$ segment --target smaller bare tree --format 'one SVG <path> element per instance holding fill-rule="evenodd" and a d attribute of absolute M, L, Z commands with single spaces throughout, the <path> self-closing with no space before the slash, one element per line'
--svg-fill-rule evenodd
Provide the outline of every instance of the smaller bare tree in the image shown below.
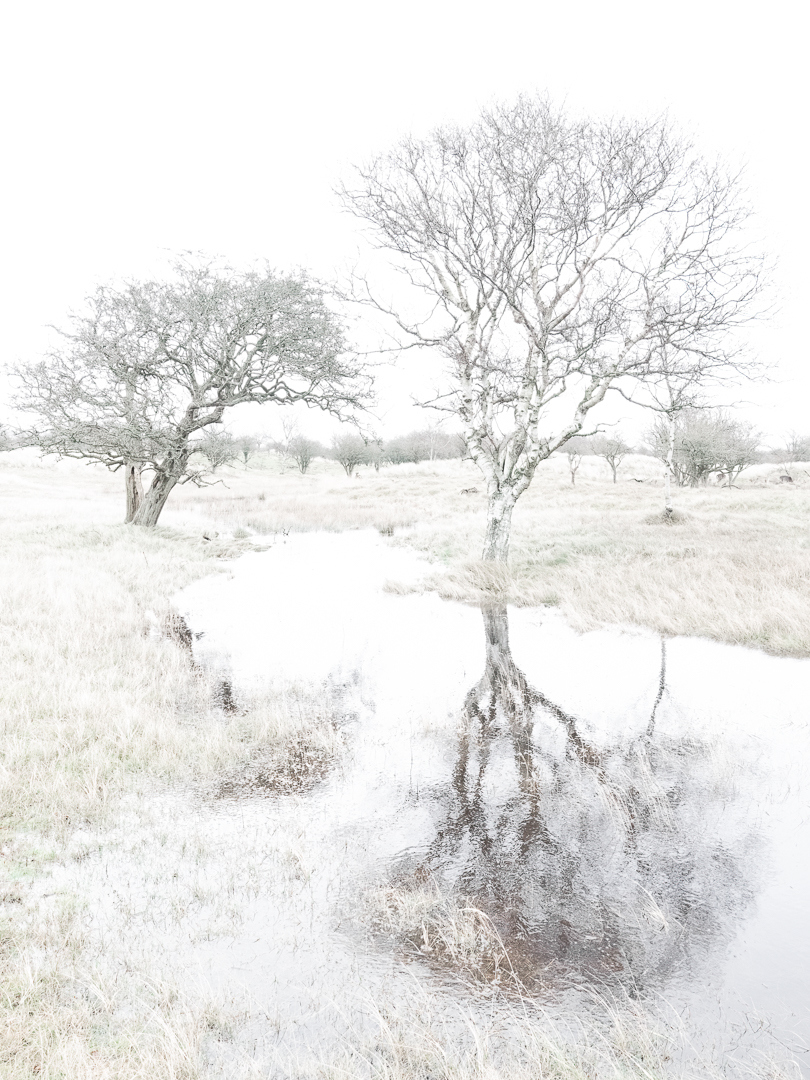
<path fill-rule="evenodd" d="M 724 437 L 720 443 L 718 457 L 720 467 L 718 471 L 726 477 L 726 486 L 731 487 L 743 471 L 760 460 L 759 442 L 759 434 L 755 432 L 750 424 L 742 421 L 733 421 L 726 417 L 724 421 Z"/>
<path fill-rule="evenodd" d="M 201 453 L 209 463 L 212 472 L 232 462 L 237 458 L 239 453 L 237 444 L 230 433 L 226 431 L 209 430 L 205 431 L 200 439 L 192 443 L 194 449 Z"/>
<path fill-rule="evenodd" d="M 98 288 L 84 314 L 74 316 L 69 330 L 62 333 L 63 345 L 38 363 L 19 366 L 15 372 L 22 387 L 16 405 L 38 416 L 39 423 L 27 435 L 46 452 L 97 461 L 114 470 L 125 467 L 128 522 L 154 527 L 173 488 L 179 483 L 201 482 L 201 469 L 191 461 L 196 445 L 210 427 L 222 424 L 225 411 L 240 404 L 306 404 L 345 419 L 367 401 L 368 384 L 358 363 L 349 354 L 340 322 L 330 308 L 322 288 L 303 274 L 280 276 L 268 268 L 241 272 L 202 259 L 179 259 L 170 279 Z M 150 488 L 143 493 L 139 478 L 144 468 L 152 473 Z"/>
<path fill-rule="evenodd" d="M 289 441 L 287 448 L 288 456 L 295 462 L 298 469 L 302 475 L 306 474 L 313 459 L 321 448 L 318 443 L 302 435 L 297 435 Z"/>
<path fill-rule="evenodd" d="M 798 462 L 810 461 L 810 437 L 801 435 L 794 431 L 790 431 L 785 439 L 784 446 L 780 454 L 780 465 L 791 481 L 793 480 L 792 474 Z"/>
<path fill-rule="evenodd" d="M 599 434 L 593 438 L 591 444 L 593 453 L 603 458 L 611 469 L 613 483 L 617 484 L 617 475 L 618 469 L 626 456 L 632 449 L 619 434 Z"/>
<path fill-rule="evenodd" d="M 290 463 L 292 456 L 290 448 L 299 435 L 299 431 L 298 422 L 295 416 L 287 416 L 282 418 L 281 423 L 282 434 L 280 438 L 272 440 L 271 445 L 274 450 L 281 456 L 283 463 Z"/>
<path fill-rule="evenodd" d="M 681 413 L 673 425 L 669 418 L 660 417 L 649 431 L 647 437 L 652 451 L 660 460 L 671 463 L 671 470 L 677 484 L 695 487 L 705 484 L 713 473 L 723 474 L 729 486 L 737 479 L 742 471 L 758 459 L 758 437 L 749 423 L 736 420 L 721 410 L 694 410 Z"/>
<path fill-rule="evenodd" d="M 260 442 L 259 438 L 253 435 L 245 435 L 238 437 L 235 441 L 235 446 L 239 457 L 246 468 L 247 468 L 250 459 L 258 453 L 260 448 Z"/>
<path fill-rule="evenodd" d="M 593 452 L 589 437 L 577 437 L 575 436 L 567 441 L 564 445 L 564 452 L 567 459 L 571 480 L 572 487 L 575 485 L 577 472 L 581 464 L 582 457 Z"/>
<path fill-rule="evenodd" d="M 380 467 L 386 457 L 383 445 L 382 440 L 378 438 L 373 438 L 368 441 L 366 448 L 366 463 L 374 466 L 375 472 L 379 472 Z"/>
<path fill-rule="evenodd" d="M 345 433 L 335 437 L 332 444 L 331 457 L 342 466 L 347 476 L 351 477 L 357 468 L 368 461 L 368 452 L 365 440 L 359 435 L 351 433 Z"/>

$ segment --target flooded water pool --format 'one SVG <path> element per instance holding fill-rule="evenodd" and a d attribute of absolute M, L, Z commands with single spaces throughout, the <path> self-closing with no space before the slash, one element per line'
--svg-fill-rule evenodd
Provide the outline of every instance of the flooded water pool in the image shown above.
<path fill-rule="evenodd" d="M 302 685 L 326 694 L 343 750 L 300 782 L 281 787 L 249 767 L 209 790 L 167 801 L 166 857 L 154 854 L 154 823 L 129 829 L 118 863 L 109 856 L 107 874 L 120 875 L 127 849 L 150 848 L 152 862 L 117 885 L 153 953 L 156 942 L 190 976 L 254 1003 L 239 1044 L 252 1058 L 324 1048 L 369 1021 L 373 1001 L 406 1001 L 416 986 L 491 1010 L 518 1000 L 559 1018 L 596 1014 L 607 1003 L 635 1002 L 681 1023 L 693 1052 L 720 1065 L 788 1054 L 804 1063 L 810 1038 L 810 775 L 810 663 L 693 639 L 666 640 L 642 631 L 573 632 L 553 609 L 468 608 L 422 592 L 407 592 L 427 569 L 414 555 L 369 533 L 299 535 L 235 562 L 231 574 L 198 582 L 175 600 L 194 636 L 195 658 L 221 680 L 223 711 L 237 711 L 256 695 Z M 158 877 L 196 845 L 202 851 L 199 910 L 172 911 L 169 900 L 156 901 Z M 186 857 L 179 877 L 197 872 Z"/>

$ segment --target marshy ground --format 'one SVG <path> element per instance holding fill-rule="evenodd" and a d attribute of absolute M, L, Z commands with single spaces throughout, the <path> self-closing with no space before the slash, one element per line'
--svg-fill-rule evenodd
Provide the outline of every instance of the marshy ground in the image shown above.
<path fill-rule="evenodd" d="M 484 643 L 481 629 L 441 693 L 413 657 L 398 690 L 378 672 L 370 684 L 344 654 L 336 665 L 317 644 L 326 621 L 305 559 L 284 574 L 289 595 L 306 594 L 310 681 L 299 671 L 263 683 L 249 655 L 256 628 L 234 626 L 248 653 L 212 633 L 190 642 L 170 602 L 183 588 L 217 572 L 225 596 L 236 557 L 277 556 L 294 533 L 372 529 L 392 558 L 377 581 L 378 603 L 439 612 L 436 595 L 473 604 L 557 605 L 577 630 L 627 623 L 664 635 L 696 635 L 796 658 L 810 655 L 810 488 L 771 483 L 780 470 L 759 468 L 737 488 L 677 492 L 682 521 L 663 524 L 657 464 L 639 457 L 626 461 L 615 488 L 599 462 L 584 462 L 573 489 L 562 462 L 550 463 L 516 512 L 513 558 L 508 572 L 476 561 L 484 511 L 483 485 L 469 464 L 450 462 L 366 472 L 351 481 L 322 461 L 304 478 L 272 459 L 222 473 L 225 485 L 175 491 L 160 528 L 151 532 L 122 527 L 119 478 L 81 466 L 40 464 L 18 453 L 1 462 L 4 668 L 0 761 L 2 972 L 0 1074 L 11 1077 L 379 1076 L 384 1077 L 654 1076 L 709 1069 L 686 1051 L 678 1010 L 657 1014 L 628 1002 L 620 955 L 634 979 L 686 961 L 666 949 L 679 935 L 693 951 L 727 940 L 755 903 L 760 833 L 748 799 L 758 767 L 756 711 L 741 743 L 674 729 L 686 690 L 664 700 L 661 742 L 651 751 L 641 739 L 657 689 L 659 642 L 650 637 L 631 742 L 598 738 L 586 727 L 594 708 L 582 701 L 586 725 L 576 739 L 546 707 L 530 741 L 515 719 L 522 683 L 496 703 L 492 730 L 482 727 Z M 371 857 L 366 817 L 346 818 L 348 874 L 329 830 L 346 790 L 371 792 L 414 832 L 409 842 Z M 566 983 L 601 964 L 607 1011 L 577 1020 L 536 991 L 532 972 Z M 590 875 L 590 897 L 566 904 L 565 868 L 530 843 L 523 863 L 509 860 L 540 821 L 553 841 L 580 834 L 579 885 Z M 659 878 L 630 894 L 621 888 L 626 864 L 597 872 L 605 835 L 631 836 Z M 419 682 L 425 698 L 410 706 L 401 741 L 374 749 L 373 724 L 396 710 Z M 608 923 L 589 921 L 598 901 L 621 914 L 615 954 L 598 946 Z M 569 693 L 521 658 L 536 691 L 555 701 Z M 408 817 L 420 753 L 429 781 L 415 818 Z M 759 703 L 764 720 L 804 730 L 786 704 L 772 715 Z M 350 580 L 351 536 L 329 571 Z M 452 626 L 461 640 L 481 613 L 467 606 Z M 678 893 L 685 860 L 702 907 Z M 770 1045 L 759 1072 L 791 1068 Z M 224 708 L 220 657 L 226 663 L 233 708 Z M 350 787 L 360 776 L 387 776 L 383 786 Z M 547 882 L 542 906 L 531 892 L 533 874 Z M 253 976 L 234 980 L 220 974 L 235 963 Z M 263 990 L 273 982 L 285 989 L 284 1006 Z M 548 936 L 568 925 L 567 952 Z M 430 564 L 412 574 L 414 552 Z M 728 716 L 747 705 L 731 695 Z M 319 1022 L 338 1036 L 319 1041 Z M 393 651 L 405 664 L 406 638 Z M 360 769 L 364 753 L 378 764 Z"/>

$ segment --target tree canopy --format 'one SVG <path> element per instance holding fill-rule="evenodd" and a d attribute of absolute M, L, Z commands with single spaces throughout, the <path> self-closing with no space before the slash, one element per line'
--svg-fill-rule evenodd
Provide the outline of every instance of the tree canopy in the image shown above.
<path fill-rule="evenodd" d="M 127 520 L 153 526 L 175 484 L 202 479 L 202 458 L 192 458 L 196 443 L 234 406 L 250 403 L 290 404 L 300 401 L 343 418 L 365 405 L 370 387 L 361 366 L 349 352 L 340 320 L 329 307 L 323 288 L 304 274 L 279 274 L 268 268 L 240 272 L 204 259 L 179 259 L 169 279 L 100 287 L 88 300 L 86 310 L 72 316 L 68 328 L 60 331 L 62 343 L 41 361 L 16 368 L 21 387 L 16 404 L 39 419 L 26 435 L 46 452 L 101 462 L 111 469 L 126 469 L 128 499 Z M 151 470 L 152 482 L 145 495 L 138 488 L 142 469 Z"/>
<path fill-rule="evenodd" d="M 743 232 L 748 212 L 736 177 L 696 154 L 666 121 L 572 119 L 542 98 L 520 97 L 515 103 L 488 109 L 469 127 L 442 127 L 423 139 L 408 138 L 358 170 L 342 195 L 348 208 L 369 225 L 372 243 L 386 252 L 412 288 L 407 303 L 382 303 L 364 281 L 357 295 L 393 318 L 402 343 L 429 346 L 444 356 L 451 379 L 449 392 L 434 404 L 451 409 L 462 419 L 468 450 L 486 477 L 490 497 L 484 558 L 506 559 L 512 510 L 541 461 L 581 431 L 589 412 L 603 400 L 608 390 L 630 380 L 657 377 L 663 354 L 675 352 L 691 372 L 733 363 L 737 346 L 729 332 L 750 317 L 760 288 L 763 261 L 748 249 Z"/>

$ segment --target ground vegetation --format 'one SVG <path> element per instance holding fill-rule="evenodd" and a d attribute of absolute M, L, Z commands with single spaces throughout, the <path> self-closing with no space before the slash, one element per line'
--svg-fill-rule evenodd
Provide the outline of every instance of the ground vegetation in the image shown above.
<path fill-rule="evenodd" d="M 678 488 L 678 511 L 674 521 L 660 515 L 665 469 L 652 455 L 627 455 L 615 486 L 608 465 L 597 455 L 584 455 L 572 488 L 566 457 L 558 453 L 544 463 L 515 516 L 511 563 L 505 568 L 479 559 L 486 519 L 486 497 L 474 462 L 455 460 L 381 467 L 359 466 L 350 482 L 337 462 L 315 458 L 305 478 L 284 468 L 283 462 L 271 454 L 250 470 L 229 475 L 226 486 L 181 490 L 167 512 L 172 527 L 267 538 L 298 530 L 373 528 L 397 543 L 416 547 L 435 563 L 434 587 L 448 598 L 475 603 L 556 604 L 579 628 L 628 623 L 670 634 L 698 635 L 791 656 L 810 656 L 810 642 L 805 615 L 810 598 L 807 558 L 810 517 L 810 477 L 797 470 L 794 485 L 779 483 L 780 465 L 764 463 L 745 470 L 732 488 L 715 485 Z"/>
<path fill-rule="evenodd" d="M 190 993 L 121 945 L 120 927 L 143 926 L 146 934 L 226 935 L 267 881 L 289 880 L 291 893 L 306 903 L 306 868 L 290 839 L 223 840 L 180 827 L 177 797 L 213 798 L 258 770 L 283 782 L 305 760 L 320 774 L 341 752 L 327 701 L 285 692 L 228 713 L 190 659 L 187 634 L 166 599 L 196 576 L 227 568 L 230 559 L 296 529 L 373 527 L 421 550 L 435 565 L 433 589 L 466 602 L 557 603 L 579 627 L 618 621 L 757 646 L 785 655 L 808 656 L 810 481 L 780 486 L 776 465 L 755 465 L 734 488 L 688 487 L 680 491 L 683 519 L 665 525 L 658 513 L 662 466 L 652 458 L 629 455 L 617 485 L 599 456 L 584 455 L 574 488 L 560 454 L 546 462 L 516 513 L 511 565 L 477 559 L 486 519 L 486 495 L 475 490 L 476 466 L 459 460 L 362 469 L 351 481 L 333 460 L 315 459 L 306 474 L 290 471 L 276 454 L 258 455 L 252 467 L 227 472 L 227 485 L 180 489 L 155 530 L 133 530 L 117 523 L 117 482 L 104 468 L 38 461 L 33 451 L 15 450 L 0 459 L 3 677 L 0 774 L 0 1072 L 14 1080 L 38 1076 L 178 1080 L 245 1073 L 233 1050 L 239 1030 L 264 1022 L 247 1000 L 224 999 L 206 988 Z M 332 1056 L 283 1063 L 287 1075 L 298 1077 L 454 1075 L 461 1080 L 546 1075 L 569 1079 L 598 1076 L 665 1077 L 680 1053 L 677 1030 L 619 1013 L 598 1032 L 556 1032 L 531 1001 L 518 1001 L 510 1022 L 501 1013 L 495 1027 L 472 1015 L 452 1029 L 438 1001 L 367 1002 L 365 1016 L 379 1011 L 379 1031 L 357 1030 Z M 404 935 L 477 971 L 505 964 L 500 943 L 482 911 L 426 889 L 406 898 L 386 890 L 372 899 L 380 932 Z M 126 862 L 132 894 L 103 895 L 114 917 L 99 940 L 87 930 L 100 898 L 59 887 L 66 868 L 83 866 L 102 844 Z M 146 854 L 159 852 L 155 870 Z"/>

